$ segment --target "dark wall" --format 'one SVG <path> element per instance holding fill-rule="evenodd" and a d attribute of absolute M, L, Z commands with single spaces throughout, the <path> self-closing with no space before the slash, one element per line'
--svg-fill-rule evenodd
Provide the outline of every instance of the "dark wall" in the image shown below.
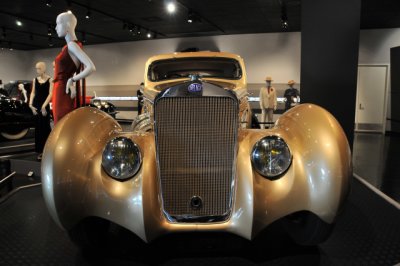
<path fill-rule="evenodd" d="M 314 103 L 323 107 L 332 113 L 340 123 L 345 131 L 351 147 L 353 142 L 355 111 L 357 78 L 361 0 L 304 0 L 300 2 L 302 6 L 301 23 L 301 81 L 302 87 L 301 92 L 302 102 L 307 103 Z"/>
<path fill-rule="evenodd" d="M 396 103 L 396 99 L 400 99 L 400 47 L 392 47 L 390 53 L 390 57 L 391 75 L 391 91 L 390 95 L 391 99 L 391 131 L 393 132 L 400 133 L 400 105 Z"/>

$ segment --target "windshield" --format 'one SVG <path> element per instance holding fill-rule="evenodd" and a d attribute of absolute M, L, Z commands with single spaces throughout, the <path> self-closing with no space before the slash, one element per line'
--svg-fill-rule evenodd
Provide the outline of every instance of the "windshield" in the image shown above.
<path fill-rule="evenodd" d="M 242 73 L 239 62 L 235 59 L 214 57 L 210 58 L 200 57 L 195 58 L 178 58 L 156 61 L 149 66 L 148 77 L 151 81 L 159 81 L 190 77 L 188 76 L 194 74 L 199 75 L 202 77 L 208 77 L 226 79 L 241 79 Z"/>

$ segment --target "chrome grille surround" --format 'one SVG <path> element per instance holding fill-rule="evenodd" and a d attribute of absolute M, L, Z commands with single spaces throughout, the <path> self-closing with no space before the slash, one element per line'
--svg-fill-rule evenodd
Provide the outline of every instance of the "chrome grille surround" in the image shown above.
<path fill-rule="evenodd" d="M 155 131 L 157 152 L 158 174 L 162 198 L 163 210 L 165 215 L 170 222 L 214 222 L 228 220 L 232 209 L 235 179 L 237 144 L 237 137 L 239 125 L 239 102 L 234 94 L 214 85 L 208 84 L 214 90 L 222 90 L 220 95 L 208 95 L 204 91 L 202 95 L 186 96 L 180 96 L 179 92 L 173 95 L 157 97 L 154 107 Z M 193 198 L 201 200 L 200 207 L 191 205 Z"/>

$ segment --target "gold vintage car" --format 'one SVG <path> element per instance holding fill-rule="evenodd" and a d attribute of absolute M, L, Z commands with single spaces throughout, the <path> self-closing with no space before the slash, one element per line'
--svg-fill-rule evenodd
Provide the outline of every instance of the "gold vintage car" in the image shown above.
<path fill-rule="evenodd" d="M 59 122 L 48 139 L 42 161 L 42 184 L 45 201 L 52 217 L 57 224 L 69 232 L 71 236 L 84 235 L 86 240 L 105 232 L 110 225 L 123 227 L 148 243 L 168 234 L 200 232 L 232 234 L 251 241 L 272 223 L 279 220 L 296 242 L 303 244 L 317 244 L 327 238 L 349 190 L 349 178 L 351 174 L 351 159 L 349 145 L 342 129 L 336 119 L 324 109 L 312 104 L 302 104 L 284 113 L 271 129 L 250 129 L 251 112 L 247 99 L 245 64 L 240 56 L 221 52 L 188 52 L 154 56 L 149 59 L 145 67 L 144 113 L 135 121 L 132 132 L 124 132 L 114 119 L 100 110 L 86 107 L 73 111 Z"/>

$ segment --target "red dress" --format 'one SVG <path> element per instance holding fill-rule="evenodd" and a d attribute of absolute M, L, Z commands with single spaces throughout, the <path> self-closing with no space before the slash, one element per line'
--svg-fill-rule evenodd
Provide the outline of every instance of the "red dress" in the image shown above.
<path fill-rule="evenodd" d="M 66 44 L 58 55 L 55 60 L 54 80 L 54 84 L 52 100 L 52 107 L 53 111 L 54 123 L 55 124 L 63 117 L 74 109 L 75 100 L 70 98 L 70 96 L 65 92 L 68 79 L 72 77 L 78 71 L 79 67 L 77 67 L 68 52 L 68 47 Z M 82 44 L 76 40 L 75 42 L 82 48 Z"/>

